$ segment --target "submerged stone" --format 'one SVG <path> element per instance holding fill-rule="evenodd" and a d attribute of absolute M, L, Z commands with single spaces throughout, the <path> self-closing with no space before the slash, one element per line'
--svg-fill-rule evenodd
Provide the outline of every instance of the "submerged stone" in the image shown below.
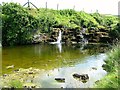
<path fill-rule="evenodd" d="M 36 85 L 37 84 L 30 83 L 26 83 L 22 86 L 25 88 L 41 88 Z"/>
<path fill-rule="evenodd" d="M 61 82 L 65 82 L 65 78 L 55 78 L 56 81 Z"/>
<path fill-rule="evenodd" d="M 97 68 L 96 67 L 92 67 L 93 70 L 97 70 Z"/>
<path fill-rule="evenodd" d="M 80 74 L 82 75 L 78 74 L 73 74 L 73 77 L 78 79 L 84 83 L 86 83 L 89 78 L 88 74 Z"/>

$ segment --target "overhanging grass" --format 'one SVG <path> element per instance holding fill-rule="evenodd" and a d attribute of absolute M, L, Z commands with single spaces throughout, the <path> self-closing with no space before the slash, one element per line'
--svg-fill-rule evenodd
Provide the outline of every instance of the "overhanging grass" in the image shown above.
<path fill-rule="evenodd" d="M 101 80 L 97 83 L 95 87 L 98 88 L 119 88 L 120 80 L 119 73 L 118 75 L 119 71 L 120 67 L 119 69 L 120 59 L 120 43 L 116 44 L 118 45 L 113 46 L 113 49 L 109 52 L 108 53 L 108 57 L 105 62 L 106 62 L 106 66 L 105 64 L 104 68 L 108 73 L 108 75 L 106 76 Z"/>
<path fill-rule="evenodd" d="M 95 87 L 98 88 L 118 88 L 118 73 L 109 73 L 108 75 L 103 78 L 103 79 L 99 81 Z"/>

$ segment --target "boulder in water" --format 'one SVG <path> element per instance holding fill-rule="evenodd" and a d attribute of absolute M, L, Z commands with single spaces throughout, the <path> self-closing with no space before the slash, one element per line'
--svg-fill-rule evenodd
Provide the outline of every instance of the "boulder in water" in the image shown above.
<path fill-rule="evenodd" d="M 65 78 L 55 78 L 56 81 L 61 82 L 65 82 Z"/>
<path fill-rule="evenodd" d="M 97 70 L 97 68 L 96 67 L 92 67 L 93 70 Z"/>
<path fill-rule="evenodd" d="M 82 75 L 78 74 L 73 74 L 74 79 L 75 78 L 78 78 L 80 80 L 84 83 L 86 83 L 89 78 L 88 74 L 80 74 Z"/>
<path fill-rule="evenodd" d="M 78 74 L 73 74 L 73 77 L 76 78 L 80 78 L 80 75 Z"/>

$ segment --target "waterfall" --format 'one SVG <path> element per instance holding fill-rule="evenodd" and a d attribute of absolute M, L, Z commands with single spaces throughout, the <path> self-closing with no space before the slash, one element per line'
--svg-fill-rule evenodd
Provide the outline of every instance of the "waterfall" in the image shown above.
<path fill-rule="evenodd" d="M 61 35 L 62 37 L 61 33 L 61 29 L 59 32 L 59 35 L 57 39 L 57 43 L 61 43 Z"/>
<path fill-rule="evenodd" d="M 61 45 L 62 35 L 61 31 L 60 29 L 58 37 L 56 42 L 50 42 L 50 44 L 57 44 L 57 46 L 59 50 L 60 54 L 62 50 L 62 43 Z"/>
<path fill-rule="evenodd" d="M 56 42 L 50 42 L 50 44 L 60 44 L 61 43 L 62 35 L 61 31 L 60 29 L 58 37 Z"/>

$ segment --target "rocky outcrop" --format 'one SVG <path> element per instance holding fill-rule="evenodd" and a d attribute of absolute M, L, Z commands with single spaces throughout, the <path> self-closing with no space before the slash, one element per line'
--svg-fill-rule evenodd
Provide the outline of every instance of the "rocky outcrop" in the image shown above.
<path fill-rule="evenodd" d="M 110 35 L 109 34 L 109 30 L 108 30 L 104 28 L 100 28 L 95 30 L 91 28 L 91 29 L 88 30 L 88 33 L 84 33 L 84 37 L 87 38 L 88 42 L 102 43 L 107 43 L 108 41 L 108 43 L 112 42 L 111 39 Z"/>
<path fill-rule="evenodd" d="M 76 42 L 77 43 L 82 41 L 83 37 L 83 36 L 80 30 L 76 29 L 60 28 L 53 28 L 53 33 L 52 31 L 50 38 L 46 41 L 55 42 L 57 41 L 58 33 L 59 35 L 59 30 L 63 31 L 62 32 L 62 42 L 69 43 Z"/>
<path fill-rule="evenodd" d="M 37 34 L 33 36 L 32 44 L 33 43 L 34 44 L 38 43 L 42 43 L 47 42 L 48 35 L 44 33 L 39 33 L 41 34 Z"/>
<path fill-rule="evenodd" d="M 111 43 L 112 41 L 112 40 L 109 34 L 109 30 L 108 30 L 104 28 L 96 28 L 96 29 L 91 27 L 90 29 L 84 28 L 79 29 L 77 28 L 68 28 L 58 27 L 54 27 L 52 30 L 52 31 L 49 35 L 44 33 L 39 34 L 35 35 L 34 35 L 33 39 L 33 43 L 41 43 L 42 41 L 42 43 L 46 42 L 44 43 L 49 42 L 56 42 L 58 38 L 60 29 L 62 32 L 62 42 L 67 43 L 72 43 L 70 44 L 77 43 L 85 43 L 87 40 L 87 42 L 98 43 Z"/>

